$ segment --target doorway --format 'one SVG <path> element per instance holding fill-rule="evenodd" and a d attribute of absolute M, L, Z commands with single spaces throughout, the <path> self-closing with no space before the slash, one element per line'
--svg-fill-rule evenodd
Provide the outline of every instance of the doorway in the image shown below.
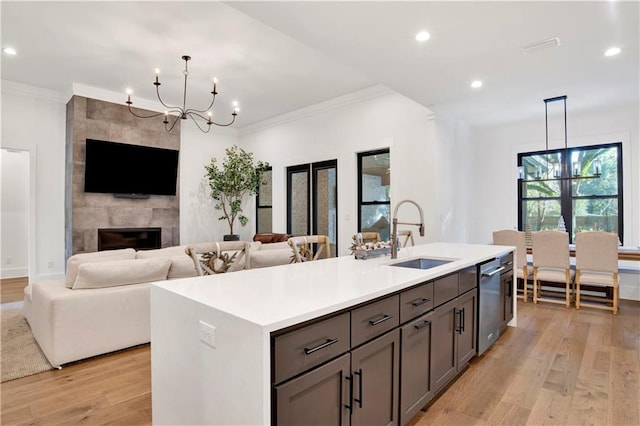
<path fill-rule="evenodd" d="M 1 148 L 0 152 L 1 174 L 0 178 L 1 208 L 0 277 L 2 281 L 2 302 L 23 300 L 22 290 L 28 282 L 29 270 L 29 226 L 30 214 L 29 210 L 30 200 L 30 155 L 29 151 Z"/>
<path fill-rule="evenodd" d="M 338 212 L 337 197 L 337 160 L 331 160 L 320 162 L 287 167 L 287 232 L 291 235 L 327 235 L 330 243 L 330 249 L 332 257 L 337 257 L 337 217 Z"/>

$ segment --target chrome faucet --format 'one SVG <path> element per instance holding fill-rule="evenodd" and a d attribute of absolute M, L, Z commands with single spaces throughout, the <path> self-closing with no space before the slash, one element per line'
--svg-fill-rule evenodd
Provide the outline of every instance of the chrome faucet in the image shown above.
<path fill-rule="evenodd" d="M 397 203 L 393 213 L 392 225 L 391 248 L 391 259 L 396 259 L 398 250 L 398 235 L 397 224 L 414 225 L 419 227 L 420 236 L 424 236 L 424 216 L 422 208 L 415 202 L 409 199 L 405 199 Z M 414 223 L 398 222 L 397 215 L 398 210 L 400 206 L 405 203 L 410 203 L 416 206 L 419 212 L 420 218 L 420 223 Z"/>

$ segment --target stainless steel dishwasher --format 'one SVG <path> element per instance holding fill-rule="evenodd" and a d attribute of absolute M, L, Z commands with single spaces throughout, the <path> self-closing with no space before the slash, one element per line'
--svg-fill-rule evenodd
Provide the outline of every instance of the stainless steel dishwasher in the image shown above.
<path fill-rule="evenodd" d="M 503 303 L 502 301 L 500 272 L 506 268 L 501 265 L 500 259 L 494 259 L 479 265 L 479 284 L 478 335 L 478 355 L 483 354 L 499 337 L 502 320 Z"/>

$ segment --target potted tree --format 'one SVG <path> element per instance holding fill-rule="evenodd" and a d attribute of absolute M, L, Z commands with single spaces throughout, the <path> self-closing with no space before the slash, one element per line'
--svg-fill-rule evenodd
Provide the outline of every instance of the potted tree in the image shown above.
<path fill-rule="evenodd" d="M 217 160 L 214 156 L 208 165 L 205 165 L 206 174 L 211 192 L 211 197 L 216 201 L 215 208 L 223 213 L 218 220 L 226 220 L 229 226 L 229 234 L 223 237 L 225 241 L 239 239 L 238 235 L 234 233 L 234 224 L 237 219 L 243 227 L 248 223 L 248 218 L 242 214 L 242 204 L 245 197 L 257 194 L 262 172 L 270 167 L 268 163 L 260 161 L 254 162 L 253 155 L 236 146 L 226 149 L 226 157 L 223 161 L 221 168 L 218 167 Z"/>

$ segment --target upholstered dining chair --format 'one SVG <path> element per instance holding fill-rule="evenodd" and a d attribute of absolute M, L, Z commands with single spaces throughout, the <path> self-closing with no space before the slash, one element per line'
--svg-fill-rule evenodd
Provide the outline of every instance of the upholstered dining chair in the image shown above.
<path fill-rule="evenodd" d="M 577 310 L 585 306 L 608 310 L 612 310 L 613 314 L 618 314 L 619 296 L 618 267 L 618 238 L 617 234 L 599 231 L 577 233 L 575 239 L 576 263 L 576 299 L 575 304 Z M 581 301 L 581 288 L 583 284 L 609 287 L 613 288 L 612 299 L 607 300 L 612 306 Z"/>
<path fill-rule="evenodd" d="M 555 231 L 540 231 L 532 233 L 533 269 L 533 302 L 544 301 L 554 303 L 564 303 L 566 307 L 570 307 L 571 301 L 571 286 L 575 273 L 570 267 L 569 239 L 567 232 Z M 541 281 L 552 282 L 559 282 L 565 284 L 565 298 L 564 302 L 559 299 L 541 296 Z"/>
<path fill-rule="evenodd" d="M 185 251 L 192 259 L 195 265 L 196 271 L 199 276 L 216 274 L 236 271 L 250 268 L 250 251 L 251 243 L 242 241 L 224 241 L 222 242 L 212 242 L 190 245 L 186 247 Z"/>
<path fill-rule="evenodd" d="M 293 259 L 292 263 L 298 263 L 306 261 L 313 261 L 318 260 L 324 251 L 325 255 L 322 257 L 327 258 L 331 257 L 329 240 L 326 235 L 310 235 L 306 236 L 300 236 L 292 237 L 288 239 L 289 244 L 292 248 L 293 252 Z"/>
<path fill-rule="evenodd" d="M 521 294 L 519 287 L 517 297 L 525 302 L 528 300 L 528 282 L 532 272 L 528 267 L 527 261 L 526 240 L 525 232 L 509 229 L 498 230 L 493 232 L 493 244 L 497 245 L 514 246 L 516 247 L 516 254 L 515 265 L 516 277 L 522 281 L 523 287 Z"/>

